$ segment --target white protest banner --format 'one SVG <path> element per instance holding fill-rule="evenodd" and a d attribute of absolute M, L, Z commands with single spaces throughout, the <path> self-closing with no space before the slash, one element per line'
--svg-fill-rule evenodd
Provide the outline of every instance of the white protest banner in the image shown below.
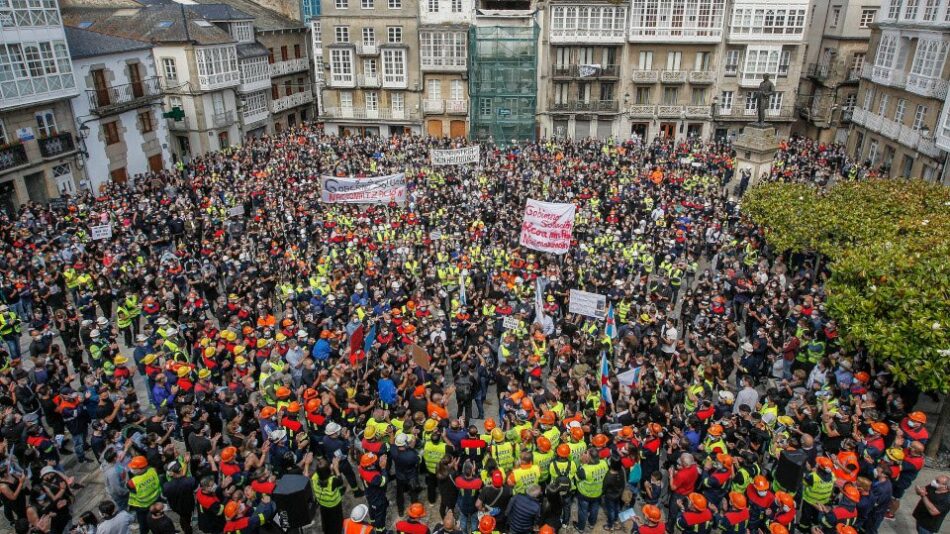
<path fill-rule="evenodd" d="M 106 224 L 104 225 L 94 226 L 90 228 L 90 231 L 92 240 L 99 240 L 110 239 L 112 236 L 112 228 L 111 224 Z"/>
<path fill-rule="evenodd" d="M 503 318 L 503 329 L 508 330 L 515 329 L 519 327 L 519 320 L 513 317 L 507 316 Z"/>
<path fill-rule="evenodd" d="M 607 308 L 606 296 L 599 294 L 573 289 L 571 289 L 569 296 L 569 312 L 591 317 L 602 320 L 606 318 Z"/>
<path fill-rule="evenodd" d="M 233 207 L 228 210 L 228 215 L 234 217 L 244 215 L 245 211 L 243 205 L 238 205 Z"/>
<path fill-rule="evenodd" d="M 576 209 L 575 205 L 570 203 L 551 203 L 528 199 L 526 205 L 521 232 L 520 245 L 539 251 L 560 254 L 567 252 L 570 247 Z"/>
<path fill-rule="evenodd" d="M 386 204 L 391 202 L 402 203 L 406 201 L 407 192 L 405 174 L 400 173 L 392 175 L 369 177 L 364 178 L 324 176 L 321 177 L 321 198 L 324 203 L 378 204 Z"/>
<path fill-rule="evenodd" d="M 431 164 L 435 166 L 442 165 L 460 165 L 470 163 L 478 163 L 480 154 L 480 146 L 473 146 L 455 149 L 438 150 L 434 149 L 430 151 L 430 158 Z"/>

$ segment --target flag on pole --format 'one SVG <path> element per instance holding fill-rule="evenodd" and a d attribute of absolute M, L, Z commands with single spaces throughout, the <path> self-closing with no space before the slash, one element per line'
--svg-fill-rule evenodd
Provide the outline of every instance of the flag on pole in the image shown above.
<path fill-rule="evenodd" d="M 537 277 L 535 285 L 536 286 L 535 305 L 535 322 L 544 326 L 543 299 L 543 289 L 541 281 L 541 277 Z"/>
<path fill-rule="evenodd" d="M 606 351 L 602 351 L 601 354 L 600 377 L 601 385 L 601 395 L 604 402 L 608 404 L 613 404 L 611 391 L 609 385 L 609 364 Z"/>
<path fill-rule="evenodd" d="M 617 331 L 613 305 L 611 304 L 606 315 L 605 334 L 609 339 L 616 339 L 618 335 Z"/>
<path fill-rule="evenodd" d="M 467 270 L 462 270 L 459 274 L 459 284 L 460 290 L 459 297 L 459 301 L 462 306 L 467 306 L 467 297 L 466 292 L 465 277 L 467 273 Z"/>

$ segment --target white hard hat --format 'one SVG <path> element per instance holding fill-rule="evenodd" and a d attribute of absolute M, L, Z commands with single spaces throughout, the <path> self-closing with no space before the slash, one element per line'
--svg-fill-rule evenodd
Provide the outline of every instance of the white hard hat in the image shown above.
<path fill-rule="evenodd" d="M 365 519 L 368 514 L 368 506 L 364 504 L 360 504 L 355 506 L 351 512 L 350 519 L 355 522 L 361 522 Z"/>
<path fill-rule="evenodd" d="M 327 424 L 325 431 L 327 435 L 333 435 L 339 433 L 342 429 L 340 425 L 334 422 L 331 422 Z"/>

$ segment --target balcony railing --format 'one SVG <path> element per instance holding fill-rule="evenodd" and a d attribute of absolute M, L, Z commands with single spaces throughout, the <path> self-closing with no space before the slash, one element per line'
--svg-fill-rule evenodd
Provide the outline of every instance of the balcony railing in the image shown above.
<path fill-rule="evenodd" d="M 269 74 L 263 77 L 257 76 L 253 78 L 249 79 L 246 77 L 242 76 L 242 82 L 238 88 L 238 92 L 243 93 L 250 93 L 265 90 L 271 87 L 271 78 Z"/>
<path fill-rule="evenodd" d="M 71 152 L 75 150 L 75 145 L 73 135 L 68 132 L 64 132 L 37 140 L 41 155 L 45 158 L 54 158 Z"/>
<path fill-rule="evenodd" d="M 860 108 L 855 108 L 852 117 L 853 122 L 867 129 L 881 134 L 891 139 L 896 140 L 907 147 L 920 152 L 930 157 L 938 157 L 940 152 L 932 137 L 912 128 L 885 117 L 872 113 Z"/>
<path fill-rule="evenodd" d="M 870 78 L 872 82 L 899 88 L 903 88 L 905 84 L 905 73 L 901 70 L 884 67 L 880 67 L 871 65 L 865 65 L 865 75 Z"/>
<path fill-rule="evenodd" d="M 141 106 L 162 97 L 162 88 L 161 79 L 157 77 L 152 77 L 139 82 L 107 87 L 102 89 L 90 89 L 86 90 L 91 113 L 99 115 L 114 113 Z"/>
<path fill-rule="evenodd" d="M 747 109 L 743 106 L 735 106 L 731 108 L 719 108 L 713 118 L 719 120 L 757 120 L 757 111 L 754 109 Z M 785 121 L 795 119 L 797 115 L 795 106 L 785 106 L 778 110 L 767 110 L 766 117 L 775 120 Z"/>
<path fill-rule="evenodd" d="M 423 107 L 425 113 L 434 114 L 440 114 L 444 112 L 444 103 L 442 99 L 425 99 Z"/>
<path fill-rule="evenodd" d="M 632 75 L 632 79 L 634 83 L 656 83 L 659 79 L 659 71 L 653 70 L 634 70 Z"/>
<path fill-rule="evenodd" d="M 347 76 L 334 76 L 332 74 L 326 78 L 328 88 L 354 88 L 356 85 L 356 76 L 351 74 Z"/>
<path fill-rule="evenodd" d="M 708 118 L 710 115 L 710 106 L 706 105 L 687 105 L 685 109 L 685 113 L 686 117 L 691 118 Z"/>
<path fill-rule="evenodd" d="M 653 118 L 656 111 L 656 105 L 632 105 L 628 107 L 628 114 L 633 118 Z"/>
<path fill-rule="evenodd" d="M 681 105 L 659 105 L 657 112 L 658 117 L 663 118 L 677 118 L 681 116 L 685 111 L 685 107 Z"/>
<path fill-rule="evenodd" d="M 361 87 L 376 88 L 380 87 L 380 79 L 378 74 L 365 74 L 363 75 L 358 75 L 357 80 L 357 84 Z"/>
<path fill-rule="evenodd" d="M 266 108 L 262 110 L 256 110 L 249 113 L 243 113 L 241 118 L 244 125 L 249 125 L 257 123 L 267 119 L 270 115 L 270 111 Z"/>
<path fill-rule="evenodd" d="M 272 101 L 272 111 L 276 113 L 295 107 L 309 103 L 313 101 L 313 96 L 311 91 L 309 89 Z"/>
<path fill-rule="evenodd" d="M 235 122 L 235 116 L 232 110 L 219 113 L 215 113 L 212 117 L 212 123 L 215 128 L 223 128 L 228 127 Z"/>
<path fill-rule="evenodd" d="M 213 90 L 238 85 L 240 82 L 240 71 L 237 70 L 225 72 L 206 75 L 199 75 L 199 87 L 203 90 Z"/>
<path fill-rule="evenodd" d="M 446 105 L 446 113 L 451 114 L 466 114 L 468 111 L 468 100 L 463 100 L 449 99 L 445 101 Z"/>
<path fill-rule="evenodd" d="M 588 78 L 615 77 L 619 76 L 620 69 L 619 65 L 602 65 L 596 64 L 582 65 L 579 64 L 575 65 L 552 65 L 552 76 L 557 77 Z"/>
<path fill-rule="evenodd" d="M 689 71 L 689 75 L 688 79 L 691 84 L 702 84 L 713 83 L 715 80 L 715 70 L 711 68 L 708 70 L 697 70 Z"/>
<path fill-rule="evenodd" d="M 168 128 L 172 131 L 187 131 L 191 130 L 191 121 L 186 117 L 179 120 L 168 119 Z"/>
<path fill-rule="evenodd" d="M 383 76 L 382 83 L 382 87 L 388 89 L 408 89 L 408 77 L 404 76 L 398 77 L 394 76 L 390 76 L 388 80 L 386 76 Z"/>
<path fill-rule="evenodd" d="M 356 50 L 358 55 L 367 56 L 374 56 L 379 54 L 379 49 L 376 43 L 369 44 L 365 43 L 361 43 L 356 45 Z"/>
<path fill-rule="evenodd" d="M 422 56 L 420 65 L 422 71 L 439 71 L 460 72 L 467 70 L 467 61 L 466 57 L 424 56 Z"/>
<path fill-rule="evenodd" d="M 599 100 L 586 102 L 577 101 L 562 103 L 555 103 L 551 105 L 551 111 L 556 112 L 615 112 L 619 111 L 619 102 L 614 100 Z"/>
<path fill-rule="evenodd" d="M 270 65 L 272 77 L 285 75 L 309 69 L 309 59 L 305 57 L 276 62 Z"/>
<path fill-rule="evenodd" d="M 911 74 L 907 77 L 906 84 L 906 90 L 922 96 L 940 99 L 944 99 L 947 95 L 949 82 L 939 78 L 934 78 L 915 74 Z"/>
<path fill-rule="evenodd" d="M 380 120 L 396 120 L 400 121 L 409 120 L 419 120 L 419 114 L 417 111 L 395 110 L 388 108 L 382 109 L 368 110 L 364 108 L 327 107 L 320 110 L 320 117 L 327 119 L 346 119 L 361 120 L 365 119 Z"/>
<path fill-rule="evenodd" d="M 619 27 L 610 31 L 581 29 L 552 29 L 549 36 L 551 43 L 623 43 L 625 38 L 625 28 Z"/>
<path fill-rule="evenodd" d="M 687 71 L 681 70 L 665 70 L 661 72 L 661 76 L 660 78 L 662 83 L 685 83 L 687 76 Z"/>
<path fill-rule="evenodd" d="M 3 171 L 17 167 L 28 163 L 28 158 L 25 147 L 22 143 L 16 143 L 0 147 L 0 171 Z"/>

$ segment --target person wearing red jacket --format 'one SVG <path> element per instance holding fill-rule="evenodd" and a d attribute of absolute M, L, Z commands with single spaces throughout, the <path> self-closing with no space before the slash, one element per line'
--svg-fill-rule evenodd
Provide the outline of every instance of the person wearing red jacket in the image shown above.
<path fill-rule="evenodd" d="M 248 512 L 241 503 L 234 501 L 229 501 L 224 508 L 224 515 L 227 521 L 224 526 L 223 533 L 246 534 L 254 534 L 260 531 L 260 528 L 275 515 L 276 507 L 271 501 L 270 496 L 265 494 L 261 498 L 261 504 L 256 508 Z"/>
<path fill-rule="evenodd" d="M 223 531 L 225 521 L 224 514 L 223 495 L 212 477 L 209 476 L 202 479 L 199 489 L 196 492 L 195 498 L 198 508 L 198 527 L 202 532 L 209 533 L 219 532 Z"/>
<path fill-rule="evenodd" d="M 749 506 L 750 516 L 749 529 L 753 532 L 764 524 L 766 513 L 772 506 L 775 499 L 775 494 L 770 490 L 770 486 L 767 478 L 762 475 L 757 475 L 753 480 L 752 484 L 747 486 L 745 495 Z"/>
<path fill-rule="evenodd" d="M 712 532 L 713 526 L 713 516 L 705 497 L 698 493 L 693 492 L 688 495 L 686 499 L 686 507 L 679 515 L 676 520 L 675 527 L 684 533 L 705 534 Z"/>
<path fill-rule="evenodd" d="M 396 534 L 429 534 L 430 531 L 428 526 L 422 522 L 426 516 L 426 511 L 423 504 L 417 502 L 410 505 L 408 511 L 407 518 L 396 523 L 394 529 Z"/>
<path fill-rule="evenodd" d="M 645 504 L 642 510 L 644 518 L 642 520 L 639 516 L 634 516 L 634 524 L 632 528 L 631 534 L 665 534 L 666 530 L 666 525 L 662 520 L 662 513 L 659 507 L 649 504 Z"/>
<path fill-rule="evenodd" d="M 795 505 L 795 499 L 791 494 L 779 491 L 775 493 L 775 498 L 773 504 L 770 524 L 777 523 L 785 527 L 786 529 L 791 528 L 791 524 L 795 519 L 797 511 Z"/>
<path fill-rule="evenodd" d="M 725 534 L 746 534 L 750 517 L 747 500 L 743 494 L 736 492 L 730 492 L 728 496 L 728 503 L 723 513 L 717 515 L 715 521 L 717 530 Z"/>

